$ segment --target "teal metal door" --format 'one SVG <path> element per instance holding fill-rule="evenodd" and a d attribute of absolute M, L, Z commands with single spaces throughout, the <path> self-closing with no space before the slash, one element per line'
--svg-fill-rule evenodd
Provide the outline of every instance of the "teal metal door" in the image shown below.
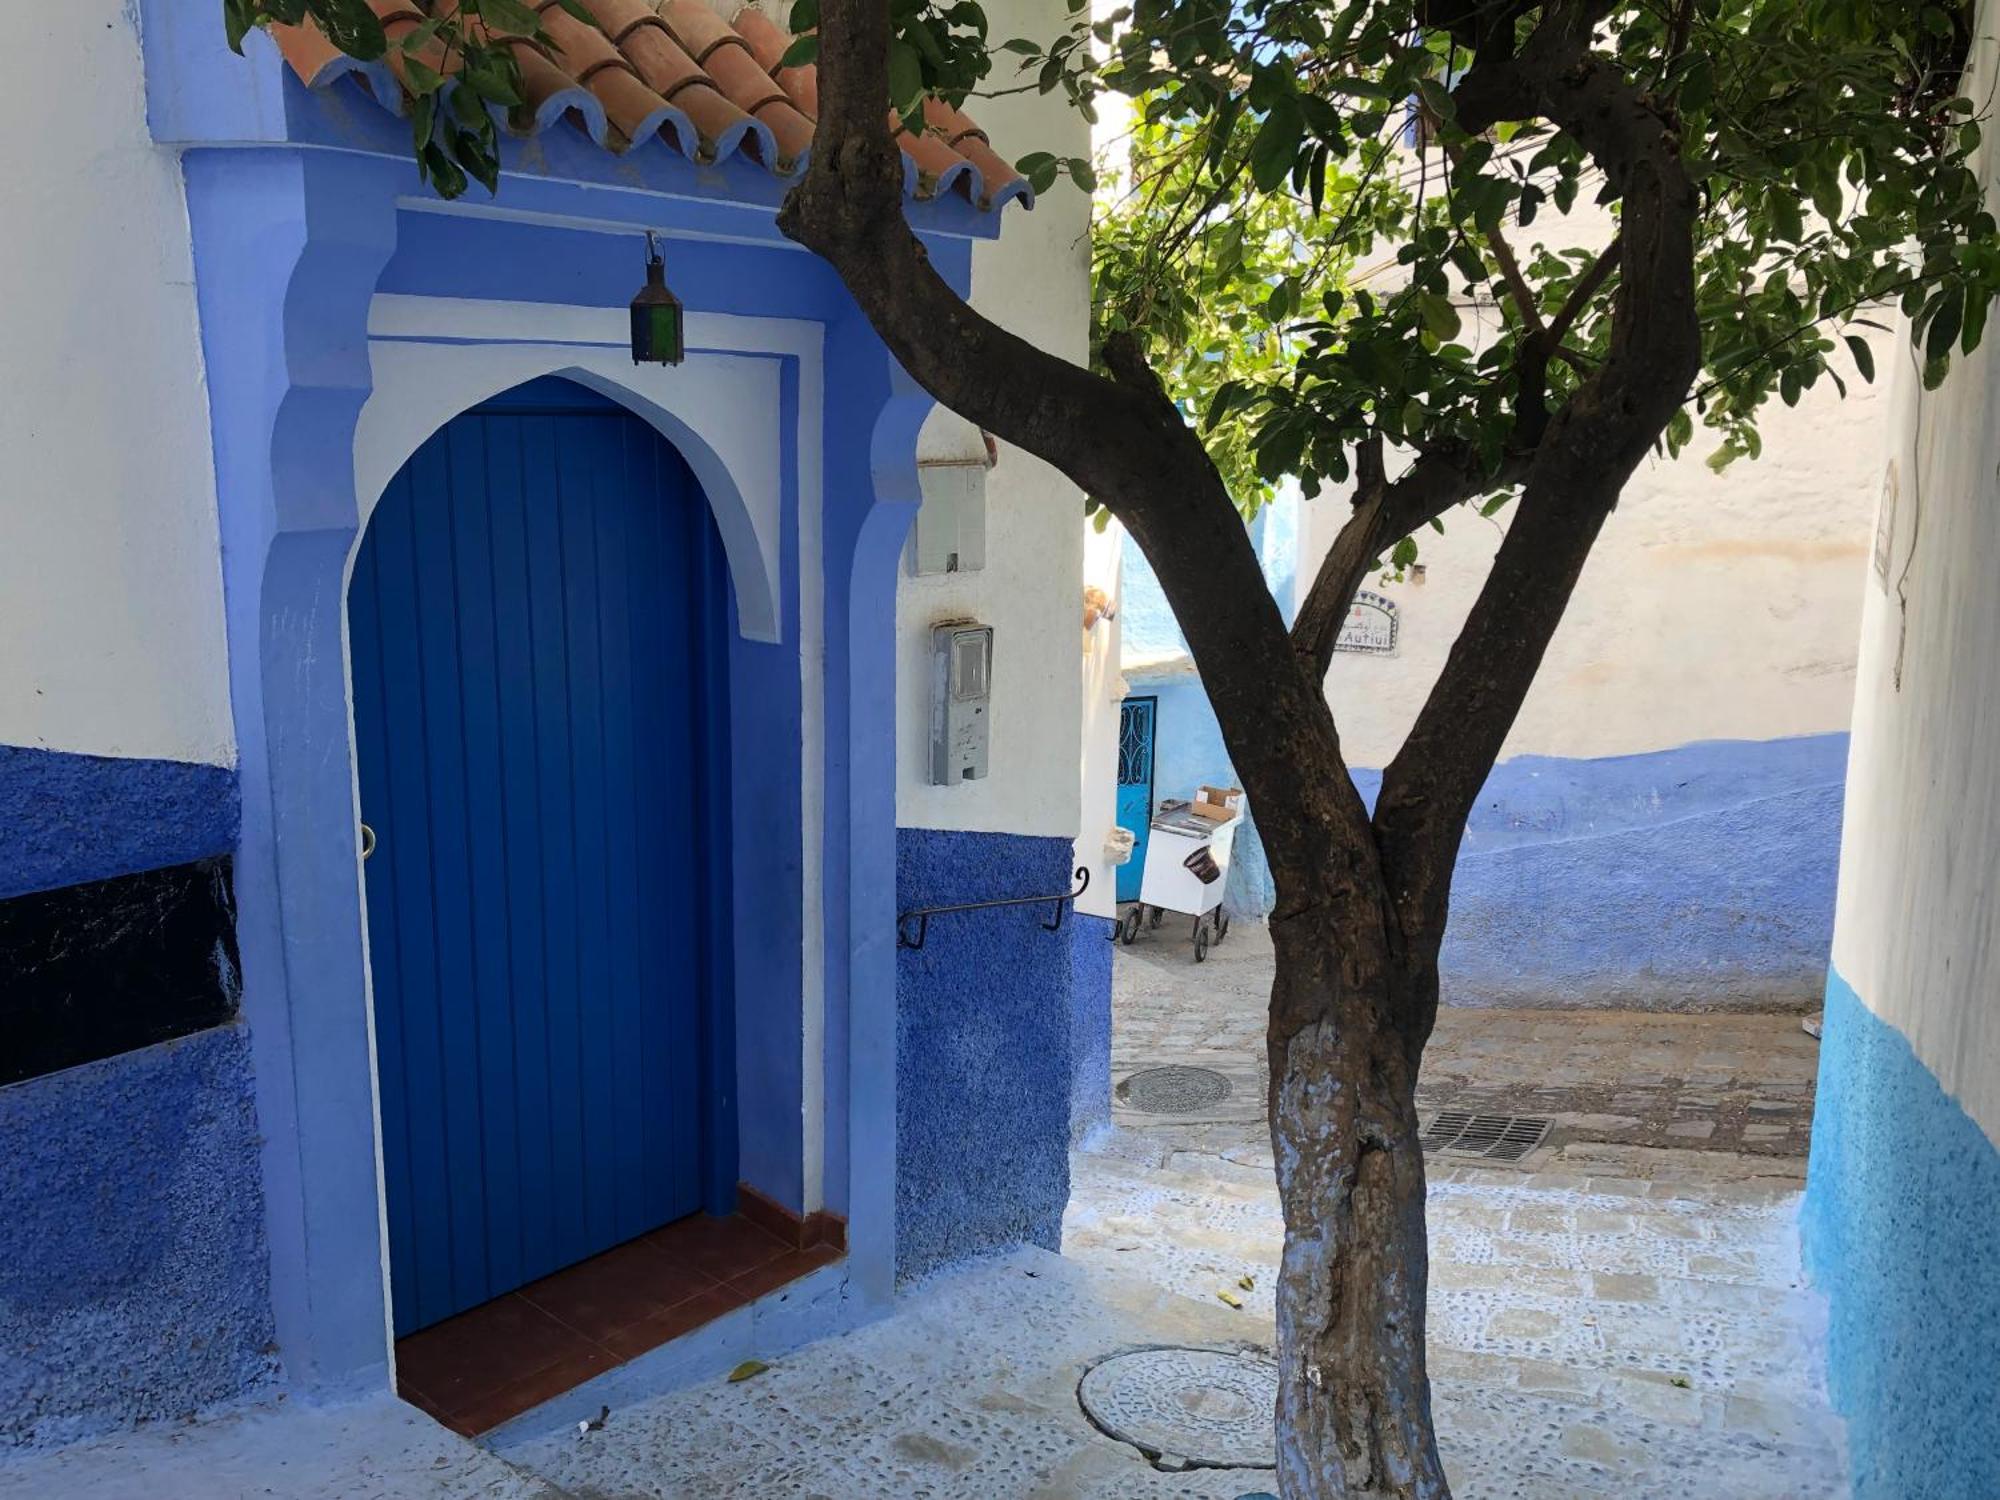
<path fill-rule="evenodd" d="M 703 494 L 678 453 L 639 419 L 571 383 L 546 379 L 458 417 L 430 439 L 392 482 L 369 523 L 349 587 L 349 624 L 362 817 L 377 839 L 365 866 L 395 1327 L 403 1335 L 703 1207 L 706 1173 L 735 1181 L 705 1083 L 718 1053 L 721 893 L 702 809 L 718 796 L 728 583 Z"/>
<path fill-rule="evenodd" d="M 1126 697 L 1121 706 L 1116 817 L 1118 825 L 1135 833 L 1133 858 L 1117 870 L 1116 899 L 1121 902 L 1138 900 L 1153 807 L 1154 748 L 1158 701 L 1156 697 Z"/>

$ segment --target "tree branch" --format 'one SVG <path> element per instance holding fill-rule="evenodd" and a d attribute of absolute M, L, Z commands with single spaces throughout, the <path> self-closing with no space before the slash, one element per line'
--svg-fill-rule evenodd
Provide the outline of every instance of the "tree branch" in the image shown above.
<path fill-rule="evenodd" d="M 1441 445 L 1424 453 L 1392 484 L 1385 477 L 1381 437 L 1373 434 L 1356 449 L 1357 486 L 1352 514 L 1330 547 L 1299 610 L 1292 629 L 1292 648 L 1314 681 L 1321 683 L 1330 667 L 1339 630 L 1369 569 L 1389 546 L 1477 494 L 1508 486 L 1526 471 L 1525 459 L 1512 459 L 1497 473 L 1487 473 L 1473 450 L 1462 444 Z"/>
<path fill-rule="evenodd" d="M 1671 126 L 1614 63 L 1590 47 L 1597 0 L 1549 5 L 1539 26 L 1512 58 L 1477 59 L 1456 92 L 1460 122 L 1475 133 L 1502 120 L 1542 116 L 1571 133 L 1601 166 L 1622 201 L 1619 286 L 1607 356 L 1550 423 L 1530 463 L 1521 503 L 1484 585 L 1406 742 L 1385 769 L 1374 822 L 1398 917 L 1406 931 L 1431 931 L 1441 924 L 1465 819 L 1518 714 L 1593 543 L 1624 485 L 1687 395 L 1700 366 L 1702 343 L 1695 298 L 1693 233 L 1699 207 Z"/>
<path fill-rule="evenodd" d="M 1039 350 L 976 312 L 939 275 L 903 215 L 902 163 L 888 126 L 889 0 L 825 0 L 818 29 L 820 109 L 810 166 L 779 212 L 780 228 L 830 262 L 887 349 L 917 383 L 961 416 L 1052 464 L 1116 515 L 1148 557 L 1199 666 L 1233 762 L 1268 821 L 1265 840 L 1275 867 L 1293 873 L 1292 890 L 1333 888 L 1338 900 L 1375 900 L 1375 851 L 1365 809 L 1347 773 L 1320 683 L 1299 670 L 1280 611 L 1267 588 L 1243 523 L 1212 460 L 1130 341 L 1113 340 L 1104 350 L 1109 379 Z"/>
<path fill-rule="evenodd" d="M 1613 240 L 1599 255 L 1573 288 L 1570 295 L 1543 333 L 1545 346 L 1551 355 L 1561 354 L 1562 341 L 1590 301 L 1602 287 L 1619 260 L 1622 250 L 1622 236 L 1614 236 Z"/>

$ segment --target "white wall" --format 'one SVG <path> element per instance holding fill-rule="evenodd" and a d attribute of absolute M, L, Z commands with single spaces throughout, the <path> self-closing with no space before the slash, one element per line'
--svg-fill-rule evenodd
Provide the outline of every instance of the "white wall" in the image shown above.
<path fill-rule="evenodd" d="M 1117 824 L 1117 787 L 1120 709 L 1126 690 L 1119 668 L 1121 657 L 1121 627 L 1118 615 L 1120 566 L 1125 540 L 1122 529 L 1114 521 L 1102 533 L 1087 527 L 1084 533 L 1084 584 L 1103 591 L 1112 613 L 1083 635 L 1082 702 L 1081 812 L 1075 862 L 1091 869 L 1091 882 L 1077 908 L 1085 913 L 1108 917 L 1116 913 L 1116 867 L 1106 860 L 1104 844 Z"/>
<path fill-rule="evenodd" d="M 901 578 L 898 595 L 898 823 L 906 826 L 1075 837 L 1079 828 L 1078 748 L 1081 730 L 1076 672 L 1082 609 L 1082 503 L 1080 493 L 1054 470 L 1025 453 L 1002 444 L 996 466 L 986 474 L 986 561 L 983 571 Z M 1001 236 L 975 248 L 972 305 L 1035 345 L 1080 363 L 1088 357 L 1088 200 L 1061 182 L 1026 213 L 1017 204 L 1005 210 Z M 938 788 L 927 783 L 929 629 L 936 621 L 969 616 L 995 628 L 989 775 L 980 781 Z M 1089 126 L 1055 94 L 972 100 L 971 112 L 1008 161 L 1040 148 L 1068 156 L 1088 154 Z M 1061 0 L 1005 0 L 989 9 L 993 37 L 1055 36 L 1068 18 Z M 964 447 L 949 434 L 950 414 L 939 414 L 927 430 L 927 447 Z"/>
<path fill-rule="evenodd" d="M 1764 455 L 1715 474 L 1703 462 L 1717 442 L 1703 431 L 1680 460 L 1650 459 L 1636 474 L 1598 542 L 1504 752 L 1590 757 L 1637 753 L 1713 738 L 1771 739 L 1844 730 L 1853 694 L 1859 578 L 1869 545 L 1888 401 L 1843 363 L 1850 396 L 1843 402 L 1827 381 L 1791 409 L 1773 400 L 1763 419 Z M 1390 658 L 1338 655 L 1327 684 L 1351 765 L 1379 768 L 1397 749 L 1436 677 L 1498 547 L 1511 506 L 1489 522 L 1467 507 L 1447 517 L 1445 534 L 1420 533 L 1422 581 L 1366 583 L 1397 602 L 1401 619 L 1398 654 Z M 1309 582 L 1348 512 L 1347 497 L 1329 490 L 1302 505 L 1301 578 Z M 1875 335 L 1878 372 L 1889 367 L 1891 340 Z"/>
<path fill-rule="evenodd" d="M 1834 966 L 1874 1011 L 1908 1038 L 1918 1056 L 1993 1140 L 2000 1143 L 2000 387 L 1991 344 L 1959 364 L 1941 390 L 1923 393 L 1904 344 L 1894 354 L 1893 442 L 1888 466 L 1877 464 L 1888 534 L 1886 575 L 1869 563 L 1861 606 L 1861 665 L 1856 693 L 1833 957 Z M 1989 156 L 1989 199 L 2000 186 Z"/>
<path fill-rule="evenodd" d="M 0 347 L 8 366 L 0 429 L 0 743 L 108 755 L 229 763 L 234 755 L 226 676 L 217 526 L 186 217 L 176 160 L 149 143 L 135 8 L 121 0 L 65 0 L 10 15 L 8 45 L 0 54 L 0 132 L 14 147 L 0 186 L 0 285 Z"/>

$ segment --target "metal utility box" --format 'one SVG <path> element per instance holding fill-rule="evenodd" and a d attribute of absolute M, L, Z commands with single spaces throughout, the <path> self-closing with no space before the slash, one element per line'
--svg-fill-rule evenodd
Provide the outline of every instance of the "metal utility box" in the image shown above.
<path fill-rule="evenodd" d="M 985 778 L 988 767 L 989 714 L 992 672 L 993 628 L 970 621 L 953 621 L 932 628 L 930 747 L 930 781 L 938 786 Z"/>
<path fill-rule="evenodd" d="M 947 574 L 982 570 L 985 555 L 986 469 L 982 463 L 920 464 L 919 477 L 922 499 L 906 550 L 908 570 L 912 575 Z"/>

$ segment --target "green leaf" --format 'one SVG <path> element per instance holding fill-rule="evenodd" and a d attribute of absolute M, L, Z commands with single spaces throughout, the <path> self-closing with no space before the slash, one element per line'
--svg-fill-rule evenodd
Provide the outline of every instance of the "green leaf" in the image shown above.
<path fill-rule="evenodd" d="M 329 40 L 344 53 L 360 61 L 376 61 L 386 54 L 387 42 L 380 20 L 363 0 L 307 0 L 307 10 L 318 22 Z"/>
<path fill-rule="evenodd" d="M 1404 571 L 1417 560 L 1419 553 L 1418 544 L 1413 536 L 1405 536 L 1394 544 L 1391 556 L 1391 565 L 1398 572 Z"/>
<path fill-rule="evenodd" d="M 1872 350 L 1865 340 L 1855 335 L 1846 335 L 1845 340 L 1858 372 L 1862 375 L 1864 380 L 1872 384 L 1875 378 L 1875 365 Z"/>
<path fill-rule="evenodd" d="M 1960 343 L 1961 352 L 1970 355 L 1980 344 L 1986 324 L 1989 305 L 1988 299 L 1983 293 L 1975 292 L 1966 297 Z"/>
<path fill-rule="evenodd" d="M 492 31 L 508 35 L 535 36 L 540 28 L 539 17 L 535 11 L 520 0 L 480 0 L 480 15 Z"/>
<path fill-rule="evenodd" d="M 1079 188 L 1088 193 L 1096 191 L 1097 180 L 1093 164 L 1084 157 L 1069 158 L 1067 164 L 1069 175 Z"/>
<path fill-rule="evenodd" d="M 1926 357 L 1932 361 L 1948 358 L 1953 344 L 1961 332 L 1965 307 L 1963 286 L 1953 283 L 1943 288 L 1926 309 L 1923 318 L 1928 321 L 1928 331 L 1925 340 Z"/>
<path fill-rule="evenodd" d="M 924 94 L 921 57 L 912 46 L 898 38 L 891 40 L 888 61 L 888 79 L 892 106 L 905 115 L 913 113 Z"/>
<path fill-rule="evenodd" d="M 1417 297 L 1418 312 L 1426 329 L 1441 342 L 1446 342 L 1457 336 L 1461 326 L 1460 314 L 1449 298 L 1435 293 L 1425 292 Z"/>
<path fill-rule="evenodd" d="M 560 7 L 572 17 L 594 27 L 598 25 L 597 19 L 591 10 L 579 0 L 557 0 Z"/>
<path fill-rule="evenodd" d="M 436 97 L 430 93 L 420 93 L 412 99 L 410 115 L 413 145 L 415 150 L 420 153 L 432 140 L 436 123 L 435 109 Z"/>
<path fill-rule="evenodd" d="M 1286 99 L 1275 105 L 1267 115 L 1251 145 L 1249 159 L 1252 178 L 1258 188 L 1266 192 L 1275 191 L 1289 176 L 1303 137 L 1303 116 L 1294 101 Z"/>
<path fill-rule="evenodd" d="M 796 0 L 789 14 L 788 26 L 795 35 L 814 30 L 819 25 L 820 0 Z"/>
<path fill-rule="evenodd" d="M 815 33 L 795 37 L 781 57 L 779 64 L 780 69 L 800 67 L 813 63 L 816 59 L 819 48 L 819 39 Z"/>

